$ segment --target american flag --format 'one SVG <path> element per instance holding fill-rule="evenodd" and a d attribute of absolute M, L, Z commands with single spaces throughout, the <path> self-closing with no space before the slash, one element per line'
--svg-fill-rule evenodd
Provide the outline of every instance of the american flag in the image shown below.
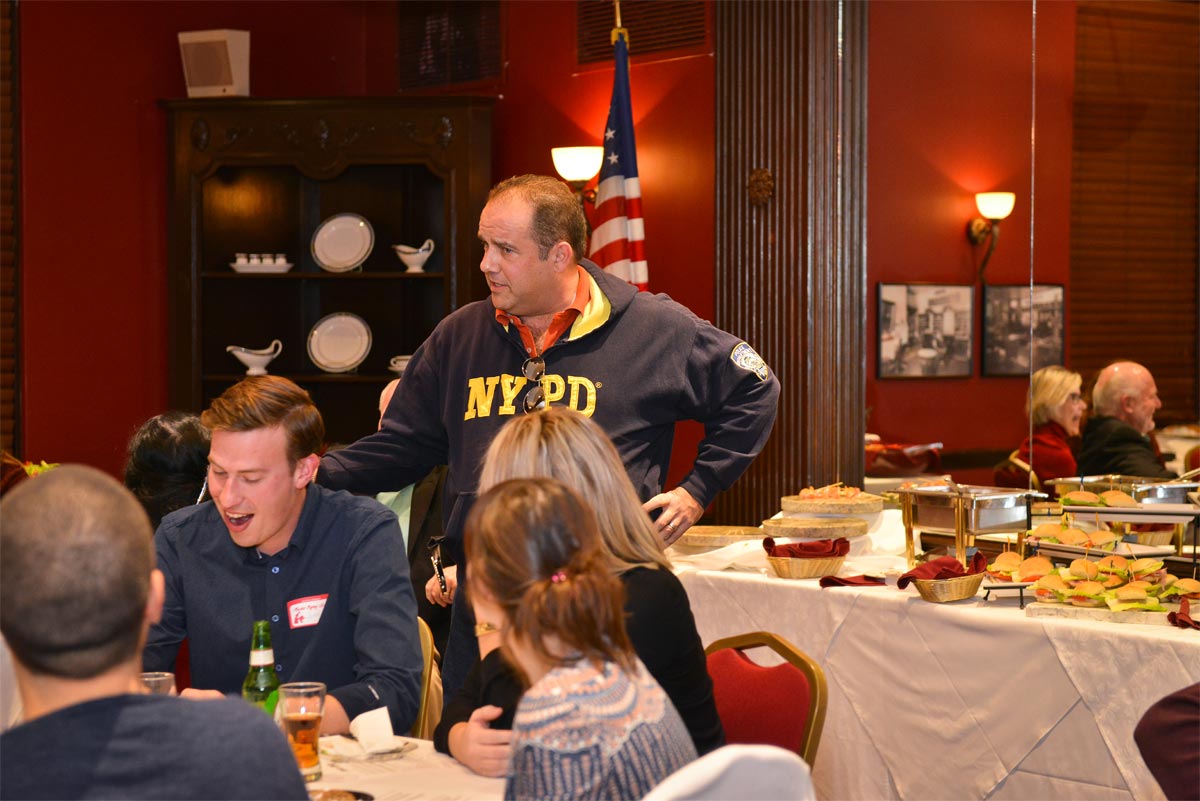
<path fill-rule="evenodd" d="M 596 198 L 596 221 L 591 240 L 590 257 L 602 268 L 644 290 L 648 286 L 648 271 L 644 248 L 644 226 L 631 107 L 628 66 L 628 50 L 624 35 L 619 33 L 614 49 L 615 71 L 611 103 L 604 135 L 604 158 L 600 172 Z"/>

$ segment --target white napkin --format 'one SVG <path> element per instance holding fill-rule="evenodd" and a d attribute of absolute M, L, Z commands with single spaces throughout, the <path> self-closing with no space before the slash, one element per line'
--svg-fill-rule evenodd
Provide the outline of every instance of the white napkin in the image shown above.
<path fill-rule="evenodd" d="M 361 714 L 351 721 L 349 728 L 351 733 L 363 750 L 368 755 L 388 752 L 393 750 L 397 747 L 388 710 L 385 706 Z"/>

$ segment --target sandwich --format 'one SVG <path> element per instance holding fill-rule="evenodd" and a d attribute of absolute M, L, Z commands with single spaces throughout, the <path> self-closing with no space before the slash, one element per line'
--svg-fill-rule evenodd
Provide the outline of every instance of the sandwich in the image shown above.
<path fill-rule="evenodd" d="M 1071 604 L 1081 607 L 1097 607 L 1104 606 L 1106 602 L 1106 592 L 1102 584 L 1094 581 L 1084 581 L 1073 586 L 1069 591 L 1070 595 L 1068 597 Z"/>
<path fill-rule="evenodd" d="M 1097 563 L 1083 558 L 1072 560 L 1069 567 L 1070 581 L 1077 583 L 1083 581 L 1094 581 L 1098 578 L 1099 572 Z"/>
<path fill-rule="evenodd" d="M 1148 595 L 1159 595 L 1163 590 L 1162 586 L 1143 580 L 1135 580 L 1126 585 L 1128 587 L 1144 589 Z"/>
<path fill-rule="evenodd" d="M 1057 540 L 1060 544 L 1082 547 L 1086 547 L 1090 540 L 1089 535 L 1081 529 L 1075 528 L 1063 528 L 1059 534 Z"/>
<path fill-rule="evenodd" d="M 1099 494 L 1099 497 L 1106 506 L 1113 507 L 1138 507 L 1137 501 L 1126 492 L 1119 490 L 1109 490 Z"/>
<path fill-rule="evenodd" d="M 1162 591 L 1159 597 L 1164 600 L 1178 601 L 1185 598 L 1191 600 L 1200 600 L 1200 581 L 1190 578 L 1179 578 L 1175 583 Z"/>
<path fill-rule="evenodd" d="M 1053 521 L 1048 523 L 1043 523 L 1033 529 L 1028 531 L 1027 535 L 1029 538 L 1054 542 L 1058 542 L 1057 537 L 1064 527 L 1059 523 Z"/>
<path fill-rule="evenodd" d="M 1087 542 L 1084 547 L 1112 551 L 1122 539 L 1121 535 L 1109 529 L 1103 529 L 1091 532 L 1088 536 Z"/>
<path fill-rule="evenodd" d="M 1064 506 L 1104 506 L 1105 504 L 1098 495 L 1089 491 L 1081 490 L 1076 490 L 1067 493 L 1060 498 Z"/>
<path fill-rule="evenodd" d="M 1018 568 L 1022 561 L 1020 555 L 1013 551 L 1004 551 L 997 555 L 996 559 L 991 563 L 987 565 L 986 570 L 989 576 L 1001 581 L 1013 581 L 1013 572 Z"/>
<path fill-rule="evenodd" d="M 1070 592 L 1070 588 L 1067 584 L 1059 575 L 1052 573 L 1039 579 L 1034 585 L 1034 593 L 1038 601 L 1049 603 L 1064 603 Z"/>
<path fill-rule="evenodd" d="M 1118 576 L 1124 580 L 1128 579 L 1129 573 L 1129 563 L 1127 559 L 1119 555 L 1114 554 L 1100 559 L 1097 563 L 1097 568 L 1101 574 L 1114 575 Z"/>
<path fill-rule="evenodd" d="M 1032 556 L 1022 561 L 1013 573 L 1013 581 L 1022 582 L 1032 582 L 1054 572 L 1053 563 L 1045 556 Z"/>
<path fill-rule="evenodd" d="M 1138 610 L 1143 611 L 1165 611 L 1158 599 L 1150 596 L 1144 588 L 1127 586 L 1115 590 L 1112 596 L 1106 601 L 1111 611 L 1117 612 Z"/>
<path fill-rule="evenodd" d="M 1135 560 L 1130 566 L 1130 578 L 1135 579 L 1145 580 L 1153 583 L 1158 583 L 1165 574 L 1162 561 L 1147 557 Z"/>

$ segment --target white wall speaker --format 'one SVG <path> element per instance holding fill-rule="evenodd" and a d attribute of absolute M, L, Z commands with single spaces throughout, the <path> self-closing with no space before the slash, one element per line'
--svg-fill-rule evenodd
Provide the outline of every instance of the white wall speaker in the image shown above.
<path fill-rule="evenodd" d="M 248 31 L 222 29 L 202 31 L 179 32 L 178 37 L 188 97 L 249 96 L 249 59 L 250 35 Z"/>

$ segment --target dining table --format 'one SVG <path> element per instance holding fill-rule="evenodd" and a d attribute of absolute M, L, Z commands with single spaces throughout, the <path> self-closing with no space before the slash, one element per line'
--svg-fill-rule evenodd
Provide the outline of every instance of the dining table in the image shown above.
<path fill-rule="evenodd" d="M 356 801 L 368 801 L 367 796 L 376 801 L 497 801 L 504 796 L 504 778 L 489 778 L 476 774 L 450 756 L 437 752 L 430 740 L 396 736 L 397 749 L 394 753 L 355 758 L 337 758 L 330 755 L 342 752 L 328 737 L 321 737 L 322 778 L 307 785 L 311 795 L 319 799 L 318 790 L 344 790 L 355 794 Z"/>
<path fill-rule="evenodd" d="M 792 642 L 822 665 L 828 686 L 827 710 L 819 750 L 811 769 L 819 799 L 1163 799 L 1163 794 L 1143 761 L 1133 739 L 1134 726 L 1155 700 L 1200 680 L 1200 631 L 1136 622 L 1118 623 L 1031 616 L 1011 590 L 949 603 L 931 603 L 920 598 L 913 586 L 899 591 L 894 576 L 886 586 L 821 588 L 817 580 L 784 580 L 759 570 L 703 570 L 677 562 L 676 570 L 688 594 L 703 643 L 751 631 L 770 631 Z"/>

